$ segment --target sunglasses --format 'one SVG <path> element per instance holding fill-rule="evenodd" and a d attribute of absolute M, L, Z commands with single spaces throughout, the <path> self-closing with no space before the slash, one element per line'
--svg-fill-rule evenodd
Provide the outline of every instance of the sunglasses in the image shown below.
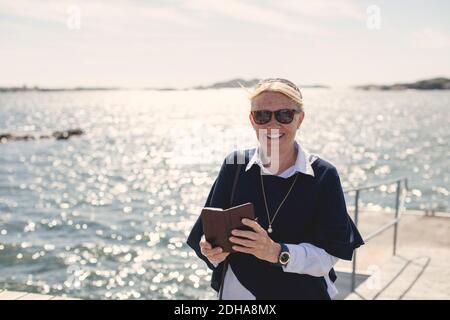
<path fill-rule="evenodd" d="M 270 122 L 272 118 L 272 114 L 275 114 L 275 119 L 280 123 L 284 124 L 288 124 L 292 122 L 294 118 L 295 113 L 299 113 L 300 111 L 301 110 L 291 109 L 282 109 L 275 111 L 263 110 L 251 111 L 252 116 L 256 124 L 261 125 L 266 124 Z"/>

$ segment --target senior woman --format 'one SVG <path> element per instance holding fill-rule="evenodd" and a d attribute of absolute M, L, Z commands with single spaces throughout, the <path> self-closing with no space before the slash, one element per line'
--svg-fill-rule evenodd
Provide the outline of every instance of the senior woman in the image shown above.
<path fill-rule="evenodd" d="M 233 230 L 230 237 L 235 253 L 224 252 L 220 247 L 213 248 L 204 240 L 201 217 L 197 220 L 188 238 L 188 243 L 213 272 L 211 286 L 221 294 L 221 299 L 330 299 L 338 293 L 334 283 L 336 278 L 333 268 L 338 259 L 351 260 L 355 249 L 363 244 L 363 240 L 348 214 L 341 184 L 336 168 L 330 163 L 318 156 L 308 154 L 294 138 L 304 119 L 303 101 L 301 93 L 297 86 L 290 81 L 278 78 L 261 80 L 250 96 L 251 106 L 249 118 L 259 141 L 258 147 L 244 152 L 242 158 L 237 151 L 226 158 L 204 206 L 224 208 L 250 202 L 254 205 L 257 221 L 245 219 L 241 221 L 252 231 Z"/>

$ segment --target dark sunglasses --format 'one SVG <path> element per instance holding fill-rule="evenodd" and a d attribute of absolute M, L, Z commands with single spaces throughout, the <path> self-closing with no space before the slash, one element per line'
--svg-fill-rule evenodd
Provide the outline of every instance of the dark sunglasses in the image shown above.
<path fill-rule="evenodd" d="M 251 111 L 252 116 L 256 124 L 262 125 L 270 122 L 272 118 L 272 114 L 274 113 L 275 115 L 275 119 L 280 123 L 284 124 L 288 124 L 292 122 L 294 118 L 295 113 L 299 113 L 300 111 L 301 110 L 291 109 L 282 109 L 275 111 L 263 110 Z"/>

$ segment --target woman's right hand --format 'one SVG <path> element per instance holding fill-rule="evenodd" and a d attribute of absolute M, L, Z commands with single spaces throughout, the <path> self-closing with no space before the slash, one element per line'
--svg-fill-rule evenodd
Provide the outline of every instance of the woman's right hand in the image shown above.
<path fill-rule="evenodd" d="M 202 254 L 208 258 L 208 259 L 211 263 L 215 263 L 217 264 L 225 260 L 225 259 L 229 254 L 229 252 L 223 252 L 222 248 L 218 247 L 212 248 L 211 244 L 205 240 L 204 241 L 204 236 L 201 241 L 199 243 L 201 251 Z"/>

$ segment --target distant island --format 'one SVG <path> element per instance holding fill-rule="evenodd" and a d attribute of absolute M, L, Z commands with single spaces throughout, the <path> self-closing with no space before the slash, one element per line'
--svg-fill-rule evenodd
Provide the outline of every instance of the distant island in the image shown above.
<path fill-rule="evenodd" d="M 200 90 L 207 89 L 211 89 L 232 88 L 239 88 L 242 86 L 241 85 L 247 88 L 250 88 L 255 86 L 260 80 L 261 79 L 257 79 L 245 80 L 240 78 L 236 78 L 227 81 L 221 82 L 217 82 L 210 85 L 202 86 L 196 86 L 191 88 L 193 89 Z M 301 85 L 300 88 L 326 88 L 328 89 L 330 87 L 323 85 Z"/>
<path fill-rule="evenodd" d="M 46 88 L 35 86 L 4 87 L 0 87 L 0 93 L 7 92 L 60 92 L 83 91 L 103 91 L 126 90 L 141 90 L 164 91 L 191 90 L 219 89 L 224 88 L 240 88 L 242 86 L 246 88 L 252 88 L 261 80 L 256 78 L 248 80 L 237 78 L 227 81 L 217 82 L 212 84 L 201 86 L 203 85 L 179 89 L 181 88 L 169 87 L 148 87 L 138 88 L 108 87 L 84 87 L 62 88 Z M 389 85 L 377 85 L 373 84 L 354 86 L 354 88 L 362 90 L 383 90 L 388 91 L 412 89 L 421 90 L 450 90 L 450 79 L 441 77 L 418 81 L 411 83 L 400 83 Z M 326 85 L 316 84 L 311 85 L 300 85 L 299 88 L 320 88 L 329 89 L 330 87 Z"/>
<path fill-rule="evenodd" d="M 240 78 L 237 78 L 226 81 L 213 83 L 213 84 L 202 86 L 197 86 L 180 89 L 181 88 L 169 87 L 153 87 L 133 88 L 136 90 L 163 91 L 194 90 L 214 89 L 229 88 L 240 88 L 240 84 L 245 87 L 248 88 L 254 87 L 259 81 L 259 79 L 244 80 Z M 17 87 L 0 87 L 0 93 L 7 92 L 61 92 L 84 91 L 102 91 L 125 90 L 133 90 L 132 88 L 114 87 L 84 87 L 62 88 L 47 88 L 35 86 L 30 86 L 25 85 Z M 324 88 L 328 89 L 330 87 L 323 85 L 303 85 L 299 88 Z"/>
<path fill-rule="evenodd" d="M 16 87 L 0 87 L 0 92 L 28 92 L 32 91 L 41 92 L 54 92 L 77 91 L 102 91 L 119 90 L 122 88 L 110 87 L 85 87 L 63 88 L 42 88 L 37 86 L 29 87 L 25 85 L 24 86 Z"/>
<path fill-rule="evenodd" d="M 170 87 L 159 88 L 155 87 L 145 87 L 147 88 L 143 88 L 143 90 L 161 91 L 174 91 L 181 90 L 176 88 Z"/>
<path fill-rule="evenodd" d="M 408 89 L 425 90 L 450 90 L 450 79 L 441 77 L 440 78 L 436 78 L 424 80 L 419 81 L 411 83 L 401 83 L 390 85 L 369 85 L 355 86 L 356 89 L 367 90 L 404 90 Z"/>

